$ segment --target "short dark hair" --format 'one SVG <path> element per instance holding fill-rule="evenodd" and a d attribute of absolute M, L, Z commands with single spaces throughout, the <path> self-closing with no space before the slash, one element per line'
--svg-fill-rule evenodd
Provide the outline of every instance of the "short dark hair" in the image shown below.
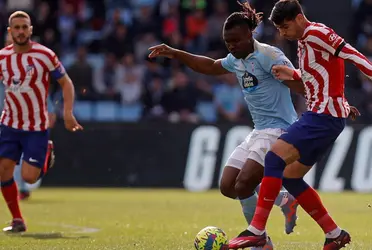
<path fill-rule="evenodd" d="M 261 21 L 261 13 L 257 14 L 256 14 L 254 10 L 250 10 L 246 9 L 245 10 L 244 12 L 235 12 L 230 15 L 226 20 L 224 26 L 224 30 L 228 30 L 237 26 L 247 25 L 251 31 L 255 30 L 258 25 Z"/>
<path fill-rule="evenodd" d="M 301 6 L 298 0 L 281 0 L 277 2 L 272 10 L 271 14 L 269 18 L 273 23 L 277 25 L 281 25 L 284 21 L 291 21 L 295 19 L 299 14 L 303 14 L 303 11 Z"/>

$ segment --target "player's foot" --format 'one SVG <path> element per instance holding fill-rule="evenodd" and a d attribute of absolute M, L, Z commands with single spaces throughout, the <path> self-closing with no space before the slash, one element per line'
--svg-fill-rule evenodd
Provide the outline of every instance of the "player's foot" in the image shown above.
<path fill-rule="evenodd" d="M 291 195 L 287 198 L 289 199 L 287 203 L 285 205 L 281 207 L 281 209 L 285 217 L 285 230 L 286 234 L 288 234 L 292 233 L 295 226 L 296 226 L 297 216 L 297 211 L 298 203 Z"/>
<path fill-rule="evenodd" d="M 267 241 L 269 238 L 265 235 L 267 234 L 259 235 L 255 235 L 251 232 L 247 230 L 246 230 L 241 233 L 235 238 L 229 241 L 229 249 L 238 249 L 250 247 L 262 247 L 266 246 Z M 273 249 L 271 248 L 266 248 L 269 249 Z"/>
<path fill-rule="evenodd" d="M 26 191 L 20 191 L 19 194 L 19 200 L 27 200 L 30 196 L 30 192 Z"/>
<path fill-rule="evenodd" d="M 347 231 L 342 230 L 340 235 L 336 238 L 330 239 L 331 238 L 326 238 L 323 250 L 338 250 L 344 247 L 351 242 L 351 237 Z"/>
<path fill-rule="evenodd" d="M 48 170 L 54 166 L 55 158 L 54 150 L 54 146 L 53 141 L 49 140 L 48 142 L 48 146 L 47 153 L 43 169 L 43 173 L 46 174 Z"/>
<path fill-rule="evenodd" d="M 13 219 L 10 226 L 3 228 L 3 232 L 8 233 L 16 233 L 25 232 L 26 230 L 26 226 L 23 220 L 21 219 Z"/>
<path fill-rule="evenodd" d="M 250 249 L 252 250 L 272 250 L 274 249 L 273 244 L 270 237 L 268 236 L 266 240 L 266 244 L 262 247 L 254 247 Z"/>

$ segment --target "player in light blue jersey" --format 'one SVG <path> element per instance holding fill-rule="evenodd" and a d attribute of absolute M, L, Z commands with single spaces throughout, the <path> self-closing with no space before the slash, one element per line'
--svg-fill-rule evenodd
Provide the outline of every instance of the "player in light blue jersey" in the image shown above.
<path fill-rule="evenodd" d="M 22 169 L 21 164 L 23 156 L 22 154 L 20 161 L 16 166 L 14 170 L 14 180 L 16 181 L 19 192 L 19 199 L 21 200 L 25 200 L 29 198 L 31 191 L 37 188 L 41 185 L 41 182 L 42 178 L 39 178 L 37 182 L 33 184 L 30 184 L 25 181 L 22 177 L 22 172 L 21 174 Z M 47 154 L 42 173 L 45 175 L 45 174 L 49 168 L 53 167 L 54 163 L 54 158 L 55 158 L 54 154 L 53 143 L 50 139 L 48 142 L 48 149 Z M 54 106 L 53 103 L 49 97 L 48 100 L 48 104 L 49 124 L 49 128 L 52 128 L 54 126 L 56 119 L 56 111 Z"/>
<path fill-rule="evenodd" d="M 224 24 L 223 37 L 230 54 L 225 58 L 217 60 L 202 56 L 192 54 L 172 48 L 164 44 L 155 46 L 150 48 L 150 58 L 160 56 L 177 59 L 195 71 L 201 73 L 211 75 L 219 75 L 232 73 L 236 75 L 255 125 L 254 130 L 247 137 L 233 152 L 227 161 L 220 184 L 221 193 L 230 198 L 240 200 L 245 218 L 249 224 L 254 213 L 257 201 L 257 194 L 255 190 L 259 185 L 263 177 L 264 167 L 264 159 L 271 146 L 286 129 L 298 118 L 293 106 L 290 94 L 290 88 L 303 94 L 305 88 L 300 84 L 293 84 L 289 81 L 285 82 L 278 81 L 272 73 L 272 66 L 277 65 L 285 65 L 293 68 L 292 64 L 278 48 L 259 42 L 253 38 L 252 33 L 260 21 L 259 16 L 253 11 L 249 12 L 236 12 L 229 16 Z M 296 210 L 298 205 L 296 200 L 286 191 L 282 191 L 274 203 L 280 207 L 285 216 L 285 230 L 288 235 L 292 232 L 297 220 Z M 272 243 L 269 239 L 263 249 L 272 249 Z M 248 230 L 244 230 L 240 235 L 244 235 Z"/>

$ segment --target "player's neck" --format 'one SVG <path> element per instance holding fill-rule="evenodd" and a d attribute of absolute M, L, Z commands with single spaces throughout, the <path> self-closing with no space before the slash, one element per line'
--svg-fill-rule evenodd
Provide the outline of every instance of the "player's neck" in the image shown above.
<path fill-rule="evenodd" d="M 25 45 L 18 45 L 14 43 L 13 48 L 13 50 L 17 53 L 24 53 L 29 51 L 32 47 L 32 46 L 31 42 L 29 42 Z"/>
<path fill-rule="evenodd" d="M 311 23 L 305 16 L 305 18 L 301 26 L 302 30 L 301 38 L 302 38 L 304 34 L 307 27 L 311 25 Z"/>

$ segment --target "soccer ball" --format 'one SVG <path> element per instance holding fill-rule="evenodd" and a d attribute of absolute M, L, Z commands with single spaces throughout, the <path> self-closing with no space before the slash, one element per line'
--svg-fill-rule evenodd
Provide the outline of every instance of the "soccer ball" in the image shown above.
<path fill-rule="evenodd" d="M 226 233 L 221 229 L 213 226 L 209 226 L 204 228 L 196 235 L 196 237 L 194 243 L 195 248 L 198 250 L 228 250 L 228 239 Z"/>

